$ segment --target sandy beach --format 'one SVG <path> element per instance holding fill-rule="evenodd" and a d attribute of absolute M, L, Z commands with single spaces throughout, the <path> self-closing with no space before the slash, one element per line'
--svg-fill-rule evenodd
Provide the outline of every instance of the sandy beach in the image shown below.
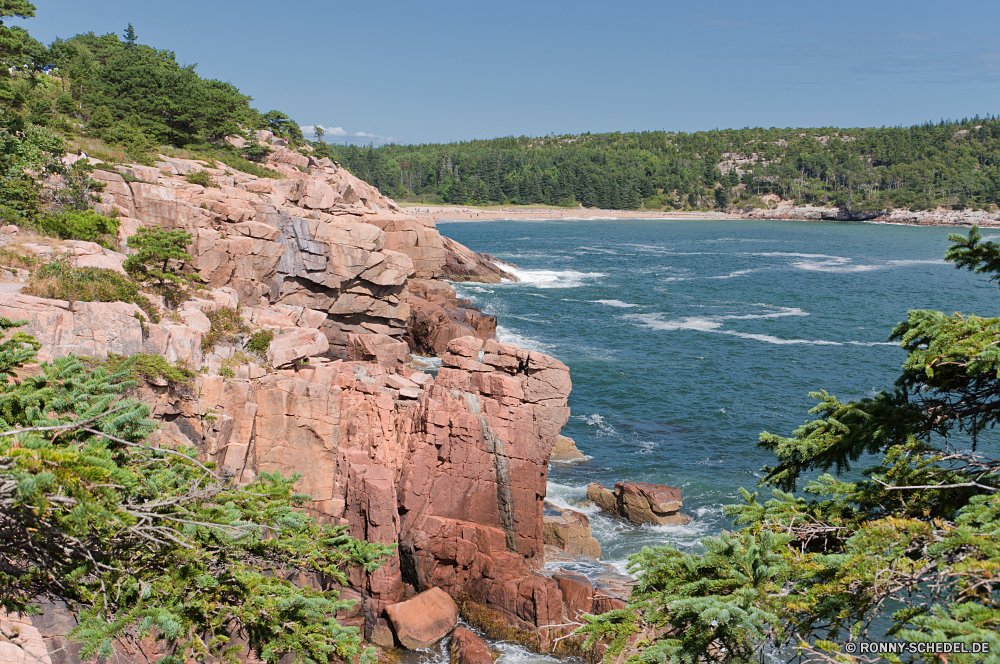
<path fill-rule="evenodd" d="M 618 210 L 609 210 L 590 208 L 562 208 L 498 206 L 481 208 L 469 206 L 449 206 L 400 203 L 400 207 L 409 214 L 421 217 L 428 217 L 440 222 L 510 220 L 609 220 L 625 218 L 668 219 L 716 219 L 739 218 L 738 215 L 710 212 L 681 212 Z"/>
<path fill-rule="evenodd" d="M 929 226 L 968 226 L 975 224 L 985 227 L 1000 227 L 1000 212 L 992 212 L 939 208 L 931 211 L 911 212 L 907 210 L 889 210 L 875 216 L 869 216 L 859 219 L 840 218 L 836 209 L 810 206 L 793 206 L 784 201 L 778 207 L 771 209 L 755 209 L 748 212 L 733 211 L 727 212 L 613 210 L 586 208 L 567 208 L 516 206 L 496 206 L 486 207 L 435 205 L 404 203 L 399 204 L 405 213 L 439 222 L 486 221 L 507 220 L 538 221 L 565 220 L 569 221 L 631 219 L 669 220 L 674 219 L 694 220 L 699 219 L 756 219 L 814 221 L 861 221 L 867 223 L 881 223 Z"/>

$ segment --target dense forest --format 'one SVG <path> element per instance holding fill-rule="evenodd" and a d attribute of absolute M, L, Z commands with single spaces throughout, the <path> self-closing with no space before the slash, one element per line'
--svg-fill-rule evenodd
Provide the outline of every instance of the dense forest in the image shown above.
<path fill-rule="evenodd" d="M 920 210 L 945 207 L 990 209 L 1000 201 L 1000 119 L 977 118 L 908 127 L 716 130 L 692 133 L 644 132 L 509 138 L 444 144 L 361 147 L 334 144 L 325 149 L 352 172 L 396 199 L 461 204 L 541 204 L 622 209 L 694 209 L 767 206 L 768 193 L 803 204 L 828 205 L 854 210 L 901 208 Z"/>

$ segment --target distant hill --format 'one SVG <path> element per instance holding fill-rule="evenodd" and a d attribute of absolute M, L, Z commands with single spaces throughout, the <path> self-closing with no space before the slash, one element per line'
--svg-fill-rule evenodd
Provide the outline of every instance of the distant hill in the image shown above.
<path fill-rule="evenodd" d="M 1000 203 L 1000 119 L 976 117 L 972 119 L 890 128 L 746 128 L 689 133 L 641 132 L 509 138 L 441 144 L 364 147 L 323 144 L 322 149 L 360 177 L 395 199 L 460 204 L 546 204 L 621 209 L 699 210 L 768 207 L 768 198 L 795 199 L 797 205 L 822 205 L 857 211 L 892 209 L 926 210 L 940 207 L 994 211 Z"/>

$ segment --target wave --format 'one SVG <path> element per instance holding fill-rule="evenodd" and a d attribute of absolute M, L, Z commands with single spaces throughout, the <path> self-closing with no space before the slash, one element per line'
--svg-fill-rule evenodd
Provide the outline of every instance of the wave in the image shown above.
<path fill-rule="evenodd" d="M 709 279 L 726 279 L 733 278 L 756 272 L 766 270 L 770 268 L 752 268 L 748 269 L 738 270 L 725 275 L 706 277 Z"/>
<path fill-rule="evenodd" d="M 778 311 L 759 314 L 704 316 L 695 316 L 663 321 L 661 313 L 639 314 L 631 314 L 624 318 L 637 320 L 647 327 L 657 330 L 668 331 L 685 330 L 731 332 L 717 329 L 723 326 L 725 320 L 771 319 L 792 316 L 809 316 L 808 312 L 796 307 L 776 307 Z M 754 305 L 758 306 L 770 306 L 768 305 Z"/>
<path fill-rule="evenodd" d="M 618 255 L 618 252 L 613 250 L 597 247 L 582 246 L 577 248 L 577 251 L 588 252 L 601 253 L 611 255 Z"/>
<path fill-rule="evenodd" d="M 796 307 L 780 307 L 778 311 L 760 314 L 704 316 L 696 316 L 667 320 L 662 320 L 663 314 L 658 313 L 626 315 L 622 318 L 638 321 L 641 325 L 657 331 L 668 331 L 689 330 L 722 334 L 779 345 L 793 345 L 798 344 L 819 345 L 895 346 L 899 344 L 888 342 L 838 341 L 799 339 L 787 339 L 765 334 L 760 334 L 721 329 L 727 320 L 767 319 L 791 316 L 809 316 L 808 312 Z M 759 304 L 755 306 L 770 306 Z"/>
<path fill-rule="evenodd" d="M 919 265 L 924 264 L 933 265 L 946 266 L 949 264 L 942 259 L 929 259 L 925 260 L 917 259 L 904 259 L 900 260 L 891 260 L 887 261 L 887 264 L 896 265 Z"/>
<path fill-rule="evenodd" d="M 497 266 L 518 278 L 519 283 L 540 288 L 572 288 L 582 286 L 585 280 L 591 280 L 607 276 L 603 273 L 593 272 L 581 272 L 573 270 L 532 270 L 512 267 L 508 265 Z M 504 283 L 513 283 L 506 280 Z"/>
<path fill-rule="evenodd" d="M 620 308 L 631 308 L 638 307 L 641 305 L 627 303 L 619 300 L 597 300 L 589 302 L 603 304 L 609 306 Z"/>
<path fill-rule="evenodd" d="M 531 350 L 548 354 L 550 350 L 549 346 L 532 338 L 523 335 L 502 325 L 497 325 L 497 340 L 504 343 L 510 343 L 526 350 Z"/>

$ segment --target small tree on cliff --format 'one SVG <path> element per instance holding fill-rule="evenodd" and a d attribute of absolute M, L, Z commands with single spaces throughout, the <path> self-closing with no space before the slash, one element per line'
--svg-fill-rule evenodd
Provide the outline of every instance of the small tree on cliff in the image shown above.
<path fill-rule="evenodd" d="M 185 250 L 192 238 L 191 234 L 183 230 L 165 230 L 159 227 L 139 228 L 135 236 L 129 238 L 128 245 L 137 252 L 128 257 L 123 264 L 125 271 L 137 281 L 150 287 L 165 298 L 168 304 L 175 306 L 184 299 L 184 286 L 199 281 L 199 275 L 184 273 L 182 269 L 185 261 L 190 261 L 193 257 Z"/>
<path fill-rule="evenodd" d="M 600 638 L 611 642 L 610 654 L 621 653 L 631 635 L 644 631 L 649 637 L 634 655 L 645 662 L 759 661 L 768 646 L 795 647 L 805 661 L 872 661 L 880 659 L 841 647 L 849 639 L 864 639 L 875 620 L 902 642 L 952 641 L 968 645 L 988 643 L 990 652 L 948 653 L 948 663 L 995 661 L 1000 649 L 1000 454 L 993 428 L 1000 420 L 1000 319 L 917 310 L 891 334 L 909 354 L 893 389 L 859 401 L 843 402 L 823 391 L 813 394 L 820 402 L 810 413 L 816 416 L 787 438 L 763 432 L 758 444 L 776 454 L 777 464 L 766 469 L 762 484 L 773 488 L 774 498 L 764 503 L 742 489 L 747 504 L 726 508 L 743 530 L 704 540 L 705 555 L 685 554 L 669 546 L 643 550 L 631 559 L 632 570 L 641 573 L 628 609 L 591 617 L 581 630 L 592 644 Z M 954 235 L 945 260 L 1000 281 L 1000 245 L 983 241 L 976 227 L 966 237 Z M 844 473 L 863 460 L 863 479 L 848 482 L 826 472 Z M 824 472 L 803 488 L 809 499 L 791 494 L 804 474 Z M 939 655 L 907 654 L 910 660 L 941 661 Z"/>
<path fill-rule="evenodd" d="M 17 332 L 0 343 L 0 606 L 9 612 L 32 612 L 35 600 L 47 598 L 65 601 L 78 613 L 79 624 L 70 635 L 84 644 L 81 659 L 111 656 L 116 638 L 136 643 L 147 635 L 165 641 L 167 656 L 159 661 L 168 664 L 212 658 L 234 663 L 240 650 L 231 640 L 243 638 L 260 658 L 272 664 L 291 651 L 299 662 L 321 663 L 371 658 L 372 652 L 361 652 L 359 630 L 340 626 L 332 616 L 348 604 L 338 599 L 338 592 L 295 587 L 285 576 L 309 571 L 346 585 L 345 568 L 357 564 L 369 571 L 377 569 L 389 548 L 352 539 L 343 528 L 320 526 L 295 508 L 310 498 L 292 491 L 296 479 L 264 474 L 246 488 L 196 460 L 197 450 L 147 446 L 142 441 L 155 427 L 146 404 L 121 396 L 130 387 L 128 362 L 112 375 L 101 369 L 89 370 L 73 356 L 42 365 L 40 374 L 11 381 L 9 377 L 34 358 L 39 345 L 31 336 Z M 4 335 L 21 324 L 0 317 L 0 330 Z"/>

